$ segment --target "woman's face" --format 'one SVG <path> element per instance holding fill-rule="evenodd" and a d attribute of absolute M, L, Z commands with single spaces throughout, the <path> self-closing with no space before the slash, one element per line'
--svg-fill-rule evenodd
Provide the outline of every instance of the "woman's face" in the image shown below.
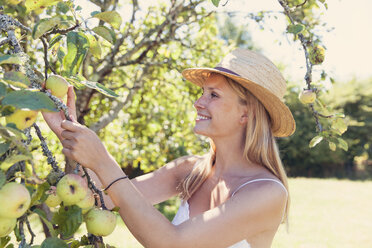
<path fill-rule="evenodd" d="M 212 138 L 227 136 L 235 134 L 235 135 L 242 130 L 246 122 L 247 107 L 239 102 L 239 97 L 229 85 L 225 77 L 219 74 L 212 74 L 205 82 L 202 87 L 203 93 L 201 97 L 193 104 L 197 111 L 196 124 L 195 122 L 194 132 Z"/>

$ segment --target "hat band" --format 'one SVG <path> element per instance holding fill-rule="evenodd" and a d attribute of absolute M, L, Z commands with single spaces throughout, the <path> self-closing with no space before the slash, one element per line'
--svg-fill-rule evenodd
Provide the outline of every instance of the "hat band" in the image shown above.
<path fill-rule="evenodd" d="M 224 72 L 226 72 L 240 77 L 240 75 L 230 70 L 223 67 L 214 67 L 214 69 Z"/>

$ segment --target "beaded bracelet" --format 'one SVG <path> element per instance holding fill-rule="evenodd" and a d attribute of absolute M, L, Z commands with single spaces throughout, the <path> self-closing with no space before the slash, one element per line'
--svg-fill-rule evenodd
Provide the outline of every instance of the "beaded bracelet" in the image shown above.
<path fill-rule="evenodd" d="M 128 178 L 128 176 L 124 176 L 119 178 L 118 178 L 113 181 L 105 188 L 102 190 L 104 191 L 108 190 L 114 183 L 120 180 Z"/>

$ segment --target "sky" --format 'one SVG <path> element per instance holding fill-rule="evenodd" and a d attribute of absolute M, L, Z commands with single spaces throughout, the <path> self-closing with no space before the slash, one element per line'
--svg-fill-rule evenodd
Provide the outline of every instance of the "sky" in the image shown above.
<path fill-rule="evenodd" d="M 326 22 L 329 28 L 335 28 L 330 32 L 325 32 L 325 30 L 319 30 L 323 43 L 326 48 L 326 55 L 324 63 L 320 66 L 314 66 L 315 73 L 323 68 L 327 71 L 330 76 L 340 81 L 346 81 L 353 78 L 364 79 L 372 77 L 372 0 L 326 0 L 329 9 L 322 8 L 319 10 L 322 21 Z M 286 65 L 285 76 L 289 77 L 295 80 L 302 80 L 306 72 L 305 63 L 305 57 L 299 41 L 294 42 L 291 35 L 283 36 L 282 34 L 286 27 L 286 21 L 284 17 L 277 20 L 272 18 L 267 24 L 274 31 L 267 29 L 261 30 L 254 21 L 242 20 L 242 23 L 248 23 L 247 29 L 251 34 L 254 44 L 258 45 L 264 54 L 276 63 L 282 63 Z M 237 10 L 244 10 L 248 12 L 257 12 L 262 10 L 275 11 L 283 11 L 277 0 L 262 0 L 258 1 L 250 0 L 229 0 L 226 5 L 215 8 L 218 11 L 225 11 L 222 9 Z M 225 0 L 220 0 L 223 4 Z"/>
<path fill-rule="evenodd" d="M 319 30 L 318 34 L 322 36 L 322 40 L 326 50 L 326 56 L 323 65 L 313 67 L 314 71 L 313 76 L 315 81 L 320 73 L 321 69 L 325 69 L 329 75 L 338 81 L 346 81 L 353 78 L 362 79 L 372 78 L 372 16 L 370 12 L 372 9 L 372 0 L 326 0 L 328 7 L 328 11 L 324 8 L 319 9 L 319 13 L 322 21 L 326 22 L 328 28 L 333 28 L 332 32 L 325 32 L 325 29 Z M 271 18 L 267 20 L 265 29 L 260 29 L 258 25 L 252 20 L 245 18 L 239 19 L 239 23 L 246 25 L 247 31 L 251 34 L 254 44 L 258 46 L 264 54 L 277 64 L 285 64 L 284 76 L 292 80 L 305 84 L 303 79 L 306 71 L 305 59 L 304 54 L 299 41 L 293 41 L 291 34 L 282 35 L 286 28 L 286 21 L 283 14 L 282 17 L 278 19 Z M 269 11 L 283 11 L 277 0 L 221 0 L 219 8 L 217 8 L 208 0 L 204 3 L 207 8 L 218 12 L 233 11 L 238 11 L 246 13 L 251 12 L 256 12 L 264 10 Z M 92 10 L 93 5 L 88 5 L 85 0 L 78 0 L 74 3 L 81 5 L 86 12 L 84 15 L 88 16 Z M 144 5 L 149 4 L 154 4 L 155 1 L 143 0 L 139 2 Z M 123 8 L 130 13 L 131 8 Z M 130 16 L 123 13 L 123 16 Z M 226 3 L 223 7 L 220 5 Z"/>

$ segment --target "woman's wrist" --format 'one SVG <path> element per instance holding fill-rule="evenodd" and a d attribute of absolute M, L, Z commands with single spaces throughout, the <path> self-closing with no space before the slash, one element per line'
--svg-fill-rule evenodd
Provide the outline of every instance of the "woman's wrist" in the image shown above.
<path fill-rule="evenodd" d="M 96 173 L 96 174 L 99 178 L 102 184 L 103 188 L 105 188 L 111 183 L 118 178 L 126 176 L 118 164 L 115 160 L 110 154 L 107 159 L 105 161 L 101 162 L 95 166 L 96 167 L 91 169 Z"/>

